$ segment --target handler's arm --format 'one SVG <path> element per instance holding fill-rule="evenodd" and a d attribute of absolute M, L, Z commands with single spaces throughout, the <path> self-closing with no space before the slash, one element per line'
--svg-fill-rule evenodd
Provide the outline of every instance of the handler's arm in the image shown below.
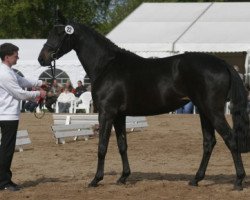
<path fill-rule="evenodd" d="M 33 100 L 38 96 L 40 95 L 40 91 L 26 91 L 22 89 L 13 74 L 8 74 L 7 76 L 3 76 L 2 79 L 2 81 L 8 83 L 6 84 L 2 84 L 1 87 L 2 87 L 12 96 L 16 99 L 21 100 Z"/>
<path fill-rule="evenodd" d="M 24 78 L 17 74 L 15 74 L 17 78 L 18 81 L 18 85 L 19 83 L 20 87 L 25 88 L 37 87 L 38 86 L 40 87 L 42 85 L 42 81 L 40 80 L 35 80 L 27 78 Z"/>

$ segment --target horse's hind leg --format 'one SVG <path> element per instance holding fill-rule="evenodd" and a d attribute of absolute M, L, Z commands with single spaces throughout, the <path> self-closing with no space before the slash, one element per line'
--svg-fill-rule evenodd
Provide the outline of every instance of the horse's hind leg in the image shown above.
<path fill-rule="evenodd" d="M 124 116 L 119 116 L 115 118 L 114 123 L 115 133 L 116 131 L 117 142 L 118 146 L 122 161 L 123 167 L 123 171 L 121 176 L 117 181 L 118 185 L 120 183 L 125 184 L 127 178 L 130 174 L 130 168 L 128 160 L 127 151 L 127 144 L 126 131 L 126 127 L 125 123 L 126 117 Z"/>
<path fill-rule="evenodd" d="M 232 130 L 228 124 L 226 120 L 223 112 L 217 112 L 212 115 L 212 122 L 215 128 L 219 134 L 220 134 L 231 153 L 233 158 L 235 167 L 236 169 L 236 173 L 237 177 L 235 183 L 235 189 L 240 190 L 242 190 L 243 189 L 242 184 L 242 182 L 245 176 L 245 172 L 240 152 L 238 152 L 238 150 L 236 140 L 236 136 L 234 135 Z"/>
<path fill-rule="evenodd" d="M 189 182 L 190 185 L 194 186 L 198 186 L 198 182 L 202 180 L 204 178 L 208 163 L 212 153 L 212 151 L 216 143 L 215 134 L 214 128 L 209 120 L 202 114 L 200 114 L 201 125 L 202 129 L 203 137 L 203 155 L 201 163 L 199 168 L 194 179 Z"/>

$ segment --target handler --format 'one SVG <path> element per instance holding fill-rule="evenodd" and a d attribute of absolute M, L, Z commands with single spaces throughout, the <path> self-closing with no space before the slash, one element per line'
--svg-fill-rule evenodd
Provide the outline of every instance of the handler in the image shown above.
<path fill-rule="evenodd" d="M 44 83 L 40 80 L 30 80 L 22 77 L 15 73 L 11 66 L 16 64 L 17 60 L 19 59 L 18 54 L 19 48 L 11 43 L 5 43 L 0 46 L 0 55 L 2 62 L 0 66 L 0 125 L 2 137 L 1 136 L 0 155 L 0 190 L 5 190 L 16 191 L 20 190 L 20 186 L 11 181 L 11 177 L 12 179 L 11 165 L 15 148 L 16 136 L 18 127 L 20 111 L 20 100 L 34 100 L 37 96 L 45 97 L 47 93 L 43 90 L 37 91 L 26 91 L 21 88 L 29 88 L 38 86 L 42 86 Z"/>

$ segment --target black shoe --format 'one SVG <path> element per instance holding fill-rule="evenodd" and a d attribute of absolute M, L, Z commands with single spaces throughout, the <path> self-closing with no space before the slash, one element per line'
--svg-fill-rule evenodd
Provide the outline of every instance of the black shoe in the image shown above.
<path fill-rule="evenodd" d="M 14 186 L 21 187 L 19 185 L 11 181 L 10 182 L 9 184 Z"/>
<path fill-rule="evenodd" d="M 15 191 L 19 191 L 21 189 L 20 186 L 12 182 L 8 184 L 7 184 L 4 186 L 0 188 L 0 190 L 4 190 Z"/>

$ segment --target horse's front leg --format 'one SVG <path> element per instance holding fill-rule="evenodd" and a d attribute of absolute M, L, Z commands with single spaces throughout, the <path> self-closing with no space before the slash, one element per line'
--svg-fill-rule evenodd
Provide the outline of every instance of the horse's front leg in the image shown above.
<path fill-rule="evenodd" d="M 107 150 L 110 136 L 111 128 L 112 128 L 113 118 L 107 115 L 103 114 L 99 114 L 99 135 L 98 154 L 98 160 L 97 171 L 94 178 L 89 185 L 89 187 L 94 187 L 98 186 L 98 182 L 102 180 L 104 176 L 104 163 Z"/>
<path fill-rule="evenodd" d="M 118 184 L 125 184 L 127 178 L 130 174 L 130 168 L 128 160 L 127 151 L 127 144 L 126 131 L 126 127 L 125 123 L 126 119 L 126 116 L 117 116 L 114 121 L 114 126 L 116 134 L 118 146 L 122 161 L 123 167 L 123 171 L 121 176 L 117 181 Z"/>

